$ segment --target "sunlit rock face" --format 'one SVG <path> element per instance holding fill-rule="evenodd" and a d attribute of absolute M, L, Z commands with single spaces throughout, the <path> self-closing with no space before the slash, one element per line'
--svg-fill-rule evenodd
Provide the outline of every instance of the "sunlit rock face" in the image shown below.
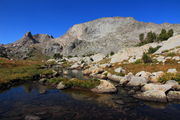
<path fill-rule="evenodd" d="M 133 17 L 107 17 L 80 24 L 77 24 L 73 26 L 62 36 L 58 38 L 54 38 L 50 35 L 44 34 L 40 34 L 32 35 L 31 32 L 27 32 L 22 38 L 14 43 L 6 45 L 7 48 L 10 49 L 15 57 L 20 58 L 28 57 L 29 53 L 35 52 L 39 51 L 41 53 L 52 57 L 55 53 L 59 53 L 65 55 L 79 55 L 77 56 L 83 55 L 100 53 L 107 54 L 111 52 L 116 52 L 124 48 L 130 47 L 136 45 L 139 41 L 139 34 L 146 33 L 150 31 L 158 33 L 164 28 L 165 30 L 173 29 L 176 34 L 180 33 L 180 24 L 170 24 L 166 23 L 162 24 L 147 23 L 141 22 L 136 21 Z"/>

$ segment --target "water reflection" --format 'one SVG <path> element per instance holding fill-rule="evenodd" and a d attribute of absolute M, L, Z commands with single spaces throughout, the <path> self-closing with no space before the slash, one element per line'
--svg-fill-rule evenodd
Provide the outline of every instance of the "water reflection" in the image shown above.
<path fill-rule="evenodd" d="M 54 120 L 58 119 L 67 120 L 85 120 L 83 119 L 90 120 L 95 119 L 108 120 L 132 120 L 136 119 L 141 120 L 160 120 L 158 119 L 166 120 L 170 120 L 168 119 L 175 120 L 180 119 L 180 106 L 177 104 L 163 104 L 151 102 L 146 102 L 135 99 L 128 95 L 128 91 L 118 86 L 118 93 L 114 94 L 96 94 L 92 92 L 72 89 L 62 90 L 64 91 L 55 90 L 46 86 L 41 85 L 37 83 L 28 83 L 18 87 L 13 88 L 7 91 L 0 94 L 0 120 L 13 120 L 24 119 L 28 115 L 34 115 L 46 120 Z"/>

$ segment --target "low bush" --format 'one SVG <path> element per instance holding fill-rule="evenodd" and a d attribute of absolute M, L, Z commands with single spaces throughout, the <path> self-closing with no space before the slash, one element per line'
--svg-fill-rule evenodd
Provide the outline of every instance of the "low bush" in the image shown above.
<path fill-rule="evenodd" d="M 154 48 L 152 47 L 151 46 L 148 50 L 148 54 L 152 54 L 156 52 L 161 46 L 158 46 Z"/>
<path fill-rule="evenodd" d="M 133 63 L 135 64 L 139 64 L 144 62 L 140 59 L 138 59 Z"/>
<path fill-rule="evenodd" d="M 143 54 L 142 59 L 144 63 L 152 63 L 152 59 L 151 58 L 148 54 L 144 53 Z"/>
<path fill-rule="evenodd" d="M 166 55 L 170 57 L 176 56 L 176 53 L 172 52 L 171 52 Z"/>

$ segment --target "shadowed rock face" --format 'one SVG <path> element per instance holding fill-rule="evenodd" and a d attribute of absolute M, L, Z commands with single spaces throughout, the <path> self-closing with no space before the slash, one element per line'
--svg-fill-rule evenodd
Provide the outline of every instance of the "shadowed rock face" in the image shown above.
<path fill-rule="evenodd" d="M 53 39 L 53 37 L 46 34 L 40 34 L 32 35 L 31 32 L 27 32 L 22 38 L 14 43 L 6 45 L 6 48 L 10 51 L 11 55 L 11 57 L 20 59 L 24 59 L 30 56 L 31 53 L 32 55 L 34 51 L 37 52 L 38 52 L 42 53 L 42 49 L 40 48 L 44 45 L 40 45 L 43 44 Z"/>
<path fill-rule="evenodd" d="M 102 53 L 106 54 L 111 52 L 112 51 L 116 52 L 123 48 L 135 45 L 139 42 L 139 34 L 142 33 L 146 33 L 150 31 L 152 31 L 158 33 L 160 32 L 162 28 L 169 30 L 169 29 L 173 29 L 175 32 L 175 34 L 180 33 L 180 24 L 167 24 L 169 23 L 159 24 L 139 22 L 134 19 L 130 17 L 109 17 L 107 18 L 103 18 L 88 22 L 80 24 L 75 25 L 71 28 L 68 30 L 66 34 L 60 37 L 55 39 L 51 36 L 42 34 L 32 35 L 30 32 L 26 33 L 22 39 L 14 43 L 9 45 L 11 49 L 12 48 L 16 48 L 15 51 L 19 51 L 21 53 L 28 52 L 31 47 L 39 48 L 42 53 L 47 55 L 52 56 L 56 53 L 60 53 L 66 55 L 80 55 L 96 53 Z"/>

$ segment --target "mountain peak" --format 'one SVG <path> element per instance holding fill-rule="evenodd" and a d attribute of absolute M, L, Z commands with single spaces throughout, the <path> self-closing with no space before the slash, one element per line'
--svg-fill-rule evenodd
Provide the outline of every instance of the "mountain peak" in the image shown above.
<path fill-rule="evenodd" d="M 25 33 L 26 34 L 22 37 L 24 38 L 28 38 L 26 37 L 30 38 L 33 38 L 32 33 L 30 32 L 29 32 Z"/>

